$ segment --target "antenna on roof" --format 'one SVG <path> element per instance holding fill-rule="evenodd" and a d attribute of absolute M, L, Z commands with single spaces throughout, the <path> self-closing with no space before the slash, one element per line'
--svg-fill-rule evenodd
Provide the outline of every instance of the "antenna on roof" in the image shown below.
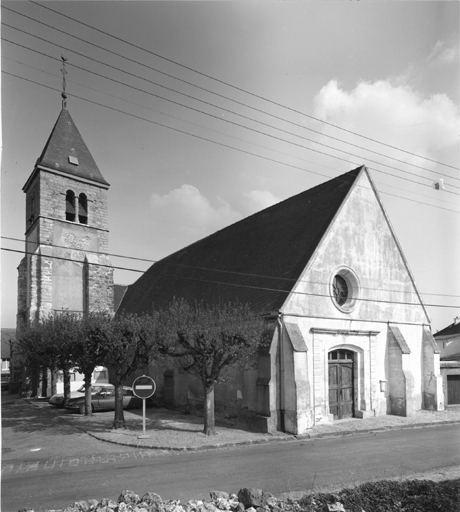
<path fill-rule="evenodd" d="M 60 70 L 63 76 L 62 86 L 63 90 L 61 94 L 62 100 L 62 108 L 66 108 L 66 100 L 67 96 L 65 91 L 66 87 L 66 81 L 65 76 L 67 72 L 65 68 L 65 64 L 67 60 L 63 55 L 61 55 L 61 59 L 63 63 L 63 67 Z"/>

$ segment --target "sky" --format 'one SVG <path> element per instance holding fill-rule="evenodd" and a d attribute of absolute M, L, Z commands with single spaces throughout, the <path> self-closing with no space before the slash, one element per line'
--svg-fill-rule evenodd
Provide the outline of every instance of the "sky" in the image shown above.
<path fill-rule="evenodd" d="M 1 220 L 2 327 L 15 327 L 17 302 L 17 268 L 24 250 L 25 220 L 25 196 L 22 190 L 61 111 L 62 55 L 66 56 L 67 107 L 105 179 L 109 182 L 109 242 L 116 284 L 131 284 L 155 261 L 236 221 L 363 164 L 367 165 L 431 318 L 433 333 L 452 323 L 460 313 L 459 2 L 211 2 L 63 1 L 43 2 L 1 2 L 2 136 Z M 440 189 L 433 185 L 443 179 Z"/>

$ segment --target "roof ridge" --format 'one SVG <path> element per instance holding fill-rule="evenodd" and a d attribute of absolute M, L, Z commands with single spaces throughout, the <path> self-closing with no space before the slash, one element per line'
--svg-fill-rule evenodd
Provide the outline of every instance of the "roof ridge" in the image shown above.
<path fill-rule="evenodd" d="M 259 311 L 269 311 L 278 310 L 292 289 L 302 270 L 311 258 L 318 244 L 365 167 L 361 166 L 348 172 L 295 195 L 221 229 L 157 261 L 133 284 L 128 287 L 119 309 L 137 313 L 151 311 L 152 303 L 162 308 L 174 296 L 182 296 L 187 300 L 217 300 L 246 302 Z M 219 270 L 232 270 L 232 273 L 222 273 L 217 277 L 211 273 Z M 286 278 L 287 285 L 280 286 L 279 277 Z M 211 268 L 217 264 L 219 268 Z"/>
<path fill-rule="evenodd" d="M 354 180 L 349 183 L 350 187 L 353 185 L 360 172 L 366 166 L 362 165 L 354 169 L 325 182 L 321 183 L 287 198 L 263 209 L 253 213 L 229 225 L 225 226 L 210 234 L 182 248 L 177 250 L 154 263 L 152 266 L 158 263 L 176 255 L 181 252 L 203 242 L 203 241 L 239 224 L 246 222 L 259 215 L 281 206 L 282 205 L 288 202 L 293 201 L 303 195 L 314 192 L 327 185 L 329 186 L 334 182 L 339 181 L 343 181 L 343 177 L 356 173 Z"/>

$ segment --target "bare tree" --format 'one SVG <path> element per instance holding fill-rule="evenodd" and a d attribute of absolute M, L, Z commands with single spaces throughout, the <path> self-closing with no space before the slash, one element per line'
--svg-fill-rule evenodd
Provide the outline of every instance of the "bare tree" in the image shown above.
<path fill-rule="evenodd" d="M 65 312 L 53 313 L 30 325 L 21 333 L 18 343 L 19 352 L 24 359 L 25 365 L 29 372 L 36 377 L 40 371 L 46 372 L 49 368 L 53 374 L 56 370 L 62 370 L 64 375 L 64 395 L 66 400 L 70 395 L 70 383 L 69 372 L 73 364 L 73 350 L 78 337 L 78 331 L 79 317 L 75 313 Z"/>
<path fill-rule="evenodd" d="M 258 351 L 266 342 L 264 335 L 264 320 L 250 310 L 249 306 L 236 303 L 229 303 L 221 305 L 189 304 L 184 300 L 174 299 L 169 308 L 159 312 L 158 334 L 164 354 L 178 358 L 182 370 L 199 378 L 202 382 L 204 393 L 204 435 L 215 435 L 214 393 L 215 385 L 228 379 L 228 369 L 233 367 L 244 368 L 252 368 L 256 365 Z"/>
<path fill-rule="evenodd" d="M 74 351 L 80 335 L 80 316 L 78 313 L 66 311 L 61 311 L 50 314 L 41 321 L 41 328 L 46 339 L 45 345 L 48 354 L 48 358 L 53 370 L 60 370 L 63 372 L 64 404 L 70 397 L 71 392 L 70 379 L 70 372 L 73 367 L 74 361 Z"/>
<path fill-rule="evenodd" d="M 115 411 L 113 425 L 113 429 L 126 428 L 123 410 L 123 385 L 126 379 L 138 369 L 143 368 L 149 364 L 153 354 L 158 354 L 157 337 L 157 316 L 146 315 L 138 316 L 123 313 L 114 317 L 110 325 L 110 349 L 105 356 L 105 363 L 110 369 L 115 381 Z"/>
<path fill-rule="evenodd" d="M 92 375 L 96 367 L 103 365 L 108 352 L 111 348 L 112 344 L 111 333 L 111 315 L 107 312 L 90 312 L 79 320 L 75 328 L 77 334 L 73 359 L 75 369 L 84 375 L 85 391 L 85 415 L 92 415 L 92 409 L 91 398 L 92 392 Z"/>
<path fill-rule="evenodd" d="M 23 363 L 22 393 L 26 393 L 34 398 L 37 395 L 40 370 L 45 363 L 45 349 L 44 347 L 46 338 L 44 332 L 39 322 L 35 323 L 24 328 L 21 332 L 18 338 L 17 352 Z"/>

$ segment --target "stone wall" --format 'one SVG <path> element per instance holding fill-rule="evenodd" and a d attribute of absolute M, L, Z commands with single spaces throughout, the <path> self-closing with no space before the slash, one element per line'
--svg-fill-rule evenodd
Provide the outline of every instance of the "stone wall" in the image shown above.
<path fill-rule="evenodd" d="M 20 269 L 19 283 L 20 305 L 18 302 L 18 314 L 28 321 L 56 310 L 67 310 L 79 312 L 94 310 L 113 310 L 113 272 L 108 255 L 108 225 L 107 188 L 94 183 L 88 183 L 49 171 L 41 170 L 35 177 L 26 192 L 26 262 Z M 75 193 L 75 221 L 66 220 L 66 194 L 69 189 Z M 85 194 L 87 201 L 87 222 L 79 222 L 78 198 L 80 194 Z"/>

